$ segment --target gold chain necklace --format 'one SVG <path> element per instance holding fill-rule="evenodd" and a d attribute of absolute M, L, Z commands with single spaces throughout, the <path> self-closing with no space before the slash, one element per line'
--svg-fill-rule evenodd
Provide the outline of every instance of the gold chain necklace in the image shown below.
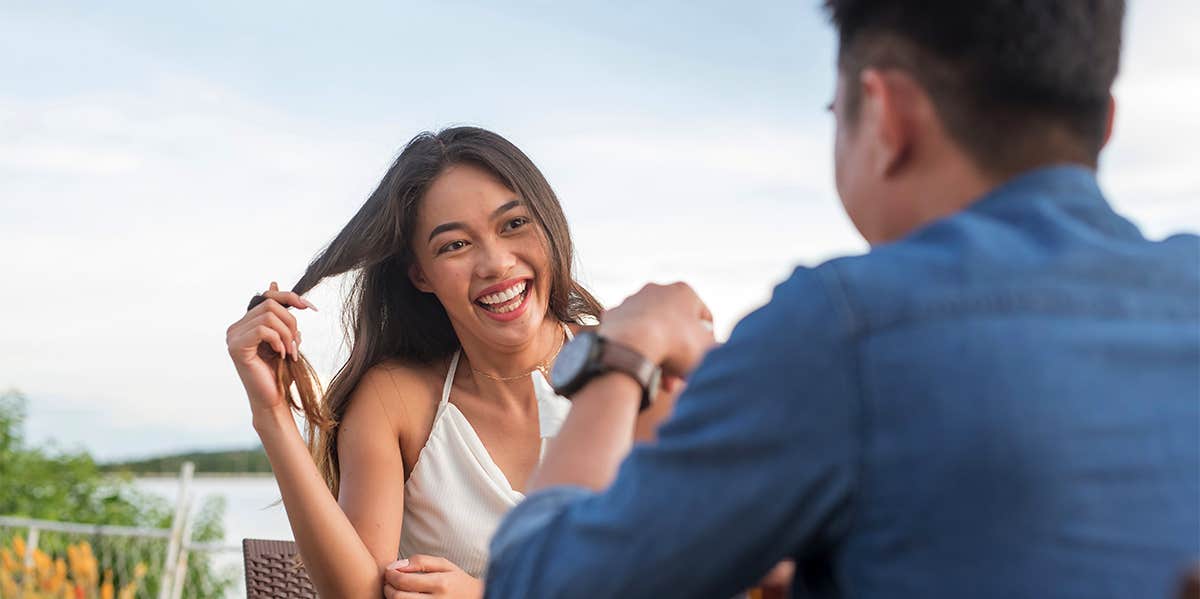
<path fill-rule="evenodd" d="M 546 359 L 541 361 L 536 364 L 534 369 L 523 374 L 507 377 L 501 377 L 477 369 L 472 365 L 471 370 L 475 373 L 497 382 L 510 382 L 527 378 L 537 371 L 541 371 L 544 375 L 548 376 L 550 364 L 553 362 L 565 344 L 565 335 L 564 335 L 554 353 Z"/>

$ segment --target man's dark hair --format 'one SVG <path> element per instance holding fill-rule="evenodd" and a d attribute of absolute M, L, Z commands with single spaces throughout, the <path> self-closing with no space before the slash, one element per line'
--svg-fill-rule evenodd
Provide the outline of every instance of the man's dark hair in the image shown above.
<path fill-rule="evenodd" d="M 825 6 L 840 35 L 838 63 L 847 83 L 847 105 L 851 122 L 857 117 L 860 100 L 859 72 L 868 67 L 903 69 L 927 91 L 947 131 L 986 171 L 1009 174 L 1050 162 L 1073 160 L 1095 165 L 1104 138 L 1110 90 L 1118 69 L 1125 4 L 1123 0 L 825 0 Z"/>

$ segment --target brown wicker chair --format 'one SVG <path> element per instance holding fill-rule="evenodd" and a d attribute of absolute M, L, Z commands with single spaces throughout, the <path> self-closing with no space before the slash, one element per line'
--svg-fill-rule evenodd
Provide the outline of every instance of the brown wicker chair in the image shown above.
<path fill-rule="evenodd" d="M 243 539 L 243 546 L 247 599 L 317 599 L 317 594 L 303 566 L 299 563 L 297 545 L 291 541 L 252 539 Z"/>

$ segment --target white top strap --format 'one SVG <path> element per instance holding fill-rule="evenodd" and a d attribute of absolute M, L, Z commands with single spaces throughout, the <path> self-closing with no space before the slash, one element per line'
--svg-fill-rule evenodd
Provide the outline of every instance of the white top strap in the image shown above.
<path fill-rule="evenodd" d="M 461 354 L 461 350 L 457 350 L 452 358 L 443 387 L 441 399 L 439 404 L 439 408 L 448 402 L 457 368 Z"/>

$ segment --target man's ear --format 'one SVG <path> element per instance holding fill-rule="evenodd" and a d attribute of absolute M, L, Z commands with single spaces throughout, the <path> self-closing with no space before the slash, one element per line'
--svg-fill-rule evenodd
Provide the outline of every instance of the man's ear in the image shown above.
<path fill-rule="evenodd" d="M 886 72 L 871 68 L 862 70 L 860 82 L 862 89 L 862 104 L 860 114 L 860 124 L 866 124 L 872 137 L 871 144 L 871 166 L 877 175 L 884 177 L 890 176 L 905 165 L 909 157 L 913 141 L 912 112 L 915 98 L 909 97 L 918 90 L 908 76 L 897 72 Z"/>
<path fill-rule="evenodd" d="M 1105 130 L 1101 145 L 1102 150 L 1108 143 L 1112 135 L 1114 129 L 1116 106 L 1116 101 L 1114 96 L 1110 93 Z"/>
<path fill-rule="evenodd" d="M 414 287 L 420 291 L 427 293 L 432 293 L 433 291 L 426 278 L 421 268 L 415 263 L 409 265 L 408 275 Z"/>

